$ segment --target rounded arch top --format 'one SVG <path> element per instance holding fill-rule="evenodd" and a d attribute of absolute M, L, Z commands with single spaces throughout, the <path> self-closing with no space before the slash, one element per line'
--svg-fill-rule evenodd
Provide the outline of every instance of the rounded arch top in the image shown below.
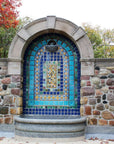
<path fill-rule="evenodd" d="M 92 46 L 89 39 L 86 34 L 84 30 L 80 27 L 79 27 L 73 23 L 69 21 L 62 18 L 60 18 L 53 16 L 47 16 L 47 17 L 36 20 L 30 23 L 20 30 L 15 37 L 12 42 L 10 47 L 8 57 L 9 59 L 13 59 L 22 60 L 23 58 L 24 53 L 27 47 L 31 42 L 31 41 L 37 37 L 42 34 L 49 33 L 57 33 L 65 35 L 75 43 L 80 53 L 81 59 L 89 59 L 94 58 L 94 55 Z"/>

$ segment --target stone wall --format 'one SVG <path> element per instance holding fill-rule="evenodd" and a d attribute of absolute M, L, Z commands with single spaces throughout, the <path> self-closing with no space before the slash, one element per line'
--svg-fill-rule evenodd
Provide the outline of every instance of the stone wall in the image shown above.
<path fill-rule="evenodd" d="M 114 126 L 114 59 L 95 59 L 95 74 L 92 76 L 87 76 L 85 75 L 81 76 L 81 101 L 80 99 L 81 106 L 80 111 L 82 116 L 87 116 L 87 124 L 90 125 L 98 125 L 102 126 L 107 125 Z"/>
<path fill-rule="evenodd" d="M 21 91 L 22 85 L 21 87 L 22 77 L 19 75 L 7 75 L 7 63 L 8 59 L 0 59 L 0 124 L 12 124 L 13 122 L 13 117 L 14 115 L 18 115 L 21 114 L 22 110 L 22 89 Z"/>
<path fill-rule="evenodd" d="M 114 126 L 114 59 L 92 59 L 93 62 L 94 60 L 95 66 L 95 74 L 91 76 L 83 75 L 81 77 L 81 98 L 80 100 L 81 106 L 80 108 L 81 116 L 86 116 L 87 118 L 87 124 L 90 125 L 98 125 L 103 126 L 105 125 Z M 13 117 L 16 115 L 20 115 L 22 112 L 22 97 L 23 93 L 22 88 L 22 77 L 19 75 L 7 75 L 7 67 L 8 59 L 0 59 L 0 124 L 12 124 L 13 122 Z"/>

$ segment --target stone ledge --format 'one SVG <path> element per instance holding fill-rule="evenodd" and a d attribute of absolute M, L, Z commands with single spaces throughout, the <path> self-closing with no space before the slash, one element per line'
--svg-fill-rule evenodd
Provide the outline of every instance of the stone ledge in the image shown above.
<path fill-rule="evenodd" d="M 114 134 L 114 127 L 110 126 L 87 126 L 86 129 L 86 134 Z"/>
<path fill-rule="evenodd" d="M 83 117 L 75 119 L 32 119 L 32 118 L 30 119 L 26 118 L 22 118 L 18 116 L 16 116 L 15 119 L 16 122 L 29 123 L 29 124 L 32 123 L 36 124 L 34 123 L 38 124 L 36 123 L 43 124 L 41 123 L 45 124 L 43 123 L 48 124 L 71 124 L 85 122 L 86 121 L 86 117 Z"/>

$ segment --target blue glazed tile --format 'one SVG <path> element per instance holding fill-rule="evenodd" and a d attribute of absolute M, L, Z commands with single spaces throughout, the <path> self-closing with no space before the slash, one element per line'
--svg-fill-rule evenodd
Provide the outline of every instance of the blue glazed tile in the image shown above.
<path fill-rule="evenodd" d="M 38 99 L 40 103 L 35 104 L 38 106 L 44 107 L 45 105 L 50 106 L 50 112 L 44 109 L 44 111 L 37 111 L 33 110 L 31 111 L 27 111 L 28 114 L 36 114 L 36 113 L 40 115 L 40 114 L 43 115 L 49 114 L 50 115 L 72 115 L 79 114 L 79 110 L 75 111 L 70 111 L 70 112 L 62 110 L 54 111 L 51 108 L 51 107 L 56 105 L 57 106 L 68 106 L 69 104 L 69 102 L 67 101 L 62 101 L 61 99 L 61 94 L 63 94 L 64 93 L 60 93 L 62 89 L 64 92 L 64 88 L 61 82 L 65 82 L 66 79 L 69 82 L 66 84 L 70 85 L 67 87 L 67 89 L 72 90 L 74 89 L 74 81 L 72 77 L 75 75 L 77 75 L 77 82 L 80 83 L 80 78 L 79 80 L 80 75 L 80 66 L 79 59 L 80 59 L 78 55 L 80 54 L 78 53 L 76 59 L 75 57 L 75 62 L 78 61 L 78 64 L 76 68 L 78 68 L 78 71 L 79 73 L 74 73 L 73 55 L 75 49 L 75 52 L 78 52 L 78 51 L 74 44 L 69 41 L 67 42 L 70 43 L 68 47 L 65 40 L 64 39 L 64 43 L 62 40 L 58 42 L 58 40 L 55 41 L 61 45 L 62 43 L 64 48 L 66 49 L 61 51 L 62 47 L 60 45 L 60 49 L 59 52 L 55 52 L 54 54 L 49 52 L 43 51 L 41 52 L 40 50 L 40 54 L 39 56 L 37 55 L 39 58 L 43 63 L 38 62 L 38 66 L 36 67 L 40 70 L 37 70 L 33 73 L 29 74 L 30 78 L 28 77 L 27 79 L 33 79 L 33 81 L 34 82 L 30 82 L 31 85 L 28 88 L 33 90 L 38 88 L 37 92 L 39 92 L 40 89 L 46 89 L 41 92 L 41 93 L 46 92 L 45 97 L 46 95 L 47 99 L 48 100 L 48 95 L 51 93 L 55 98 L 53 99 L 57 100 L 57 96 L 60 96 L 58 100 L 59 101 L 54 101 L 51 97 L 50 101 L 42 101 L 39 99 Z M 59 84 L 57 84 L 57 89 L 47 89 L 42 87 L 46 87 L 46 80 L 44 80 L 44 77 L 46 77 L 46 72 L 45 74 L 41 74 L 43 73 L 43 68 L 44 62 L 51 61 L 57 61 L 61 63 L 62 64 L 64 64 L 64 59 L 66 54 L 67 55 L 69 59 L 66 64 L 68 65 L 69 63 L 69 70 L 68 75 L 67 75 L 64 76 L 68 79 L 64 78 L 63 79 L 65 70 L 66 69 L 68 68 L 65 65 L 64 67 L 60 65 L 59 68 L 60 69 L 58 72 L 57 76 L 59 80 Z M 35 58 L 31 58 L 32 60 L 33 61 L 29 60 L 31 56 L 29 55 L 35 55 L 35 52 L 39 52 L 37 51 L 45 48 L 41 46 L 45 44 L 45 42 L 42 42 L 42 38 L 41 40 L 40 38 L 38 43 L 39 45 L 38 49 L 36 46 L 36 49 L 34 53 L 32 53 L 32 48 L 31 51 L 26 52 L 26 54 L 27 62 L 23 64 L 28 66 L 29 67 L 24 68 L 28 70 L 24 70 L 24 77 L 28 71 L 30 64 L 30 67 L 36 65 L 37 63 L 35 62 L 34 64 L 34 62 Z M 72 101 L 73 96 L 68 91 L 66 92 L 70 94 L 65 95 L 71 99 Z M 33 84 L 37 79 L 38 81 L 36 84 L 40 85 L 38 87 L 33 85 Z M 79 98 L 80 92 L 80 85 L 78 85 L 77 89 L 79 89 L 78 94 L 77 92 Z M 74 107 L 73 102 L 70 102 L 71 107 Z M 26 80 L 25 78 L 24 80 L 24 84 L 26 87 Z M 29 69 L 32 71 L 33 71 L 33 67 Z M 64 52 L 68 52 L 64 55 L 63 54 Z M 26 101 L 26 98 L 25 101 L 26 106 L 27 106 Z M 47 41 L 49 41 L 49 39 L 48 37 L 45 38 L 48 38 Z M 41 79 L 36 77 L 39 77 L 40 75 Z M 73 87 L 68 87 L 71 85 Z M 38 73 L 37 76 L 35 73 Z M 26 93 L 23 94 L 26 96 Z M 44 96 L 43 94 L 43 98 L 44 100 Z M 28 94 L 27 92 L 27 96 L 28 97 Z M 28 103 L 30 104 L 29 100 Z M 42 45 L 39 44 L 43 43 L 42 44 Z M 62 53 L 63 57 L 61 55 Z M 31 107 L 33 106 L 31 105 L 30 105 Z M 64 68 L 64 73 L 63 71 Z M 35 92 L 36 94 L 36 89 Z M 79 105 L 80 107 L 80 102 Z M 55 37 L 54 39 L 56 39 Z M 28 57 L 27 55 L 28 53 Z M 53 58 L 54 56 L 54 60 Z M 31 63 L 32 61 L 33 63 Z M 70 78 L 70 82 L 69 80 Z M 27 100 L 29 99 L 27 98 Z M 58 35 L 57 36 L 58 38 Z"/>
<path fill-rule="evenodd" d="M 31 55 L 34 56 L 36 55 L 36 52 L 34 51 L 32 51 Z"/>
<path fill-rule="evenodd" d="M 30 65 L 33 66 L 34 65 L 34 61 L 30 61 Z"/>

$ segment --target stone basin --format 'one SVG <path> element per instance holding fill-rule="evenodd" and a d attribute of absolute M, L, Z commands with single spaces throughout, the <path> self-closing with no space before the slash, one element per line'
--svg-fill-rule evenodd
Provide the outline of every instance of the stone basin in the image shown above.
<path fill-rule="evenodd" d="M 86 124 L 86 119 L 85 117 L 75 116 L 30 116 L 22 115 L 20 116 L 16 116 L 15 119 L 15 135 L 18 136 L 24 137 L 41 138 L 73 138 L 77 137 L 84 136 Z"/>

